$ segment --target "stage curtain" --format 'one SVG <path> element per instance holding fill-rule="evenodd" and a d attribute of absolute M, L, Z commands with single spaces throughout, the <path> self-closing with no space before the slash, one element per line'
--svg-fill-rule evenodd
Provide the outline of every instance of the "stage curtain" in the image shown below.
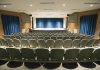
<path fill-rule="evenodd" d="M 4 15 L 1 16 L 2 20 L 3 27 L 4 35 L 9 35 L 13 33 L 16 33 L 20 31 L 20 26 L 19 17 L 17 16 Z"/>
<path fill-rule="evenodd" d="M 94 35 L 95 33 L 96 25 L 97 21 L 96 23 L 97 19 L 97 14 L 93 15 L 81 16 L 80 19 L 80 33 L 88 35 Z"/>

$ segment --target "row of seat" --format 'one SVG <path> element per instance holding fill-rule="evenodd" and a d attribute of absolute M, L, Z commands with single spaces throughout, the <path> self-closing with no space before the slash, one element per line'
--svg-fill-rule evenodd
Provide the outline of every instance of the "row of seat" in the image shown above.
<path fill-rule="evenodd" d="M 75 49 L 65 49 L 67 50 L 61 49 L 51 49 L 51 50 L 40 48 L 35 49 L 29 48 L 19 48 L 21 49 L 13 48 L 5 48 L 7 49 L 3 48 L 0 48 L 0 60 L 16 61 L 29 62 L 40 62 L 44 63 L 49 62 L 85 62 L 89 61 L 87 62 L 91 61 L 89 62 L 93 61 L 91 62 L 96 61 L 100 61 L 100 55 L 99 57 L 100 52 L 100 48 L 95 48 L 97 49 L 92 48 L 88 48 L 78 49 L 79 48 Z"/>
<path fill-rule="evenodd" d="M 0 44 L 1 46 L 5 46 L 9 47 L 7 46 L 12 47 L 20 47 L 24 48 L 22 47 L 30 48 L 28 47 L 33 48 L 39 47 L 42 48 L 77 48 L 81 47 L 79 48 L 88 47 L 100 47 L 100 39 L 81 39 L 83 40 L 79 39 L 73 39 L 75 40 L 69 39 L 64 39 L 66 40 L 59 39 L 55 40 L 51 39 L 46 40 L 40 39 L 37 40 L 33 39 L 28 39 L 30 40 L 24 39 L 19 40 L 21 39 L 11 39 L 7 38 L 9 39 L 0 39 Z"/>
<path fill-rule="evenodd" d="M 91 37 L 87 36 L 88 37 L 84 36 L 56 36 L 58 37 L 54 36 L 6 36 L 3 38 L 9 38 L 14 39 L 12 38 L 23 39 L 45 39 L 43 40 L 52 39 L 54 40 L 59 39 L 63 39 L 61 40 L 69 39 L 73 39 L 71 40 L 76 39 L 91 39 Z"/>

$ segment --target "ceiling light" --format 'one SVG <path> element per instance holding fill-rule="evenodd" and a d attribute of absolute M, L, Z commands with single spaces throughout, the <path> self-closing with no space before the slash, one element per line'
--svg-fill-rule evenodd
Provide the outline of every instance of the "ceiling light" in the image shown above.
<path fill-rule="evenodd" d="M 63 7 L 67 6 L 65 5 L 67 4 L 62 4 Z"/>
<path fill-rule="evenodd" d="M 95 5 L 91 4 L 90 7 L 93 7 Z"/>
<path fill-rule="evenodd" d="M 4 5 L 3 7 L 6 8 L 8 6 Z"/>
<path fill-rule="evenodd" d="M 29 6 L 32 7 L 34 5 L 30 4 Z"/>

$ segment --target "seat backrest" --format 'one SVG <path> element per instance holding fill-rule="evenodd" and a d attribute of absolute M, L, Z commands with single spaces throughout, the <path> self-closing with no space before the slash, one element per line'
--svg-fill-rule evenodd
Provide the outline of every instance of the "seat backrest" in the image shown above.
<path fill-rule="evenodd" d="M 74 39 L 72 43 L 72 47 L 76 47 L 79 48 L 80 46 L 80 39 Z"/>
<path fill-rule="evenodd" d="M 34 39 L 29 39 L 29 43 L 31 48 L 35 48 L 38 47 L 38 44 L 36 40 Z"/>
<path fill-rule="evenodd" d="M 78 56 L 78 60 L 81 61 L 89 61 L 91 59 L 92 53 L 94 49 L 92 48 L 83 48 L 85 49 L 81 49 Z"/>
<path fill-rule="evenodd" d="M 54 48 L 62 48 L 63 46 L 63 40 L 59 39 L 57 40 L 56 40 L 54 44 Z"/>
<path fill-rule="evenodd" d="M 9 38 L 6 39 L 6 40 L 9 47 L 13 47 L 13 40 Z"/>
<path fill-rule="evenodd" d="M 96 39 L 93 45 L 95 47 L 100 47 L 100 39 Z"/>
<path fill-rule="evenodd" d="M 49 49 L 49 47 L 52 48 L 54 47 L 54 40 L 50 39 L 48 39 L 46 43 L 46 45 Z"/>
<path fill-rule="evenodd" d="M 6 46 L 7 48 L 8 44 L 7 41 L 5 39 L 1 39 L 2 45 L 2 46 Z"/>
<path fill-rule="evenodd" d="M 13 42 L 14 46 L 17 47 L 21 47 L 21 41 L 19 39 L 15 39 L 14 37 Z"/>
<path fill-rule="evenodd" d="M 86 47 L 86 45 L 88 41 L 88 39 L 82 39 L 80 43 L 80 47 Z"/>
<path fill-rule="evenodd" d="M 66 48 L 71 48 L 72 46 L 72 39 L 66 39 L 65 41 L 64 39 L 63 47 Z"/>
<path fill-rule="evenodd" d="M 29 43 L 27 39 L 22 39 L 21 42 L 21 47 L 24 48 L 25 47 L 26 48 L 30 47 Z"/>
<path fill-rule="evenodd" d="M 46 45 L 45 40 L 41 39 L 39 39 L 38 42 L 38 47 L 41 48 L 47 48 Z"/>
<path fill-rule="evenodd" d="M 86 47 L 93 47 L 93 45 L 95 41 L 95 39 L 92 39 L 88 40 L 88 41 L 86 45 Z"/>

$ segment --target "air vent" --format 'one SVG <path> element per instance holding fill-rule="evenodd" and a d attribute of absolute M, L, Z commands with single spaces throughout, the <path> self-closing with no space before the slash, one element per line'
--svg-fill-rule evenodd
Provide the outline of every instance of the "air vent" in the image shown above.
<path fill-rule="evenodd" d="M 100 3 L 83 3 L 86 4 L 100 4 Z"/>
<path fill-rule="evenodd" d="M 55 2 L 40 2 L 40 4 L 55 4 Z"/>

